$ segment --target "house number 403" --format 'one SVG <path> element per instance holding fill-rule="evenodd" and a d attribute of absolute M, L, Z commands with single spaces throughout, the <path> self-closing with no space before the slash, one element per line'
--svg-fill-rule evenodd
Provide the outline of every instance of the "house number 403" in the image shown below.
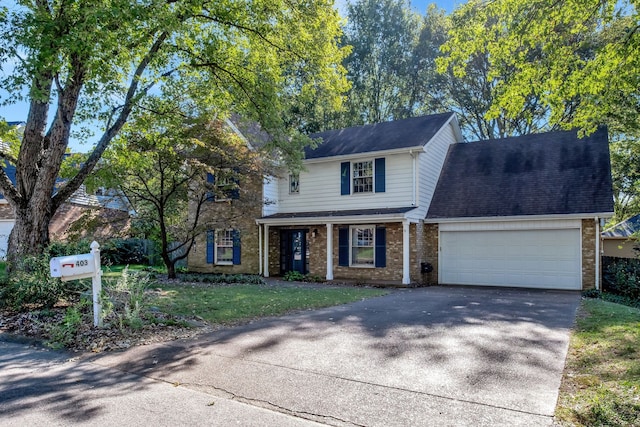
<path fill-rule="evenodd" d="M 75 265 L 78 267 L 87 266 L 88 264 L 88 260 L 77 260 Z"/>

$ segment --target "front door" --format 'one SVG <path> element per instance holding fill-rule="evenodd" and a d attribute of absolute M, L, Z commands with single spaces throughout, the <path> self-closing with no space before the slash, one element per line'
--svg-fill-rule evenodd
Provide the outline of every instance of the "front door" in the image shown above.
<path fill-rule="evenodd" d="M 284 274 L 289 271 L 295 271 L 305 275 L 308 271 L 307 262 L 307 253 L 306 230 L 282 230 L 281 235 L 281 253 L 280 266 L 281 274 Z"/>

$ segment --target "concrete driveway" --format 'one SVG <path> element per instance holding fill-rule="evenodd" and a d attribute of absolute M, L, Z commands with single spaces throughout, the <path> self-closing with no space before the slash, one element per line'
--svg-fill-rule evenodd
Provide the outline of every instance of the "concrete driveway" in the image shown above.
<path fill-rule="evenodd" d="M 390 295 L 353 304 L 263 321 L 206 335 L 199 340 L 136 348 L 123 353 L 97 357 L 93 363 L 119 369 L 298 417 L 333 425 L 397 426 L 436 425 L 551 425 L 570 335 L 580 297 L 579 293 L 488 288 L 434 287 L 395 291 Z"/>
<path fill-rule="evenodd" d="M 398 290 L 387 296 L 338 307 L 292 315 L 219 331 L 192 341 L 181 341 L 134 348 L 122 353 L 98 355 L 76 361 L 76 367 L 66 368 L 80 378 L 83 370 L 100 372 L 101 381 L 91 386 L 94 407 L 118 407 L 116 401 L 137 402 L 129 412 L 158 425 L 173 424 L 182 407 L 191 415 L 182 419 L 182 425 L 298 425 L 318 423 L 341 426 L 408 426 L 551 425 L 571 329 L 580 297 L 579 293 L 486 288 L 434 287 L 430 288 Z M 89 411 L 83 422 L 97 424 L 104 420 L 113 420 L 108 413 L 92 408 L 99 416 Z M 101 389 L 108 393 L 108 400 L 101 401 Z"/>

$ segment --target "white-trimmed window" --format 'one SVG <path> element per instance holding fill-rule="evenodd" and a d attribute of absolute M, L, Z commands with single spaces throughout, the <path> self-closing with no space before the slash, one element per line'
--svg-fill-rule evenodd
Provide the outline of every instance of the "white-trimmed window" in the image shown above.
<path fill-rule="evenodd" d="M 299 184 L 299 174 L 290 174 L 289 177 L 289 194 L 298 194 L 300 189 Z"/>
<path fill-rule="evenodd" d="M 366 266 L 371 267 L 375 266 L 375 226 L 350 226 L 350 253 L 351 251 L 350 262 L 350 266 Z"/>
<path fill-rule="evenodd" d="M 233 264 L 233 232 L 232 228 L 227 230 L 216 230 L 215 241 L 215 264 L 229 265 Z"/>
<path fill-rule="evenodd" d="M 234 187 L 234 183 L 232 179 L 227 176 L 222 175 L 216 178 L 215 187 L 216 188 L 215 192 L 217 201 L 226 201 L 232 199 L 231 194 Z"/>
<path fill-rule="evenodd" d="M 363 161 L 361 162 L 353 162 L 352 165 L 353 193 L 368 193 L 373 192 L 373 161 Z"/>

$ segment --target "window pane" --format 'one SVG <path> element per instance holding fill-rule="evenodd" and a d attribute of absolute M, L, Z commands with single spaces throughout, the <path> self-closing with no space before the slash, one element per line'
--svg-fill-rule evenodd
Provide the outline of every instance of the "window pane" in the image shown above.
<path fill-rule="evenodd" d="M 353 192 L 356 193 L 369 192 L 373 192 L 373 164 L 370 160 L 366 162 L 357 162 L 353 163 Z"/>
<path fill-rule="evenodd" d="M 233 263 L 233 230 L 221 230 L 216 233 L 216 263 Z"/>
<path fill-rule="evenodd" d="M 289 177 L 290 188 L 289 191 L 291 193 L 299 193 L 299 175 L 295 174 L 290 174 Z"/>
<path fill-rule="evenodd" d="M 352 230 L 351 241 L 352 249 L 351 251 L 352 257 L 351 261 L 352 265 L 374 265 L 374 227 L 365 227 L 361 228 L 355 227 Z"/>

